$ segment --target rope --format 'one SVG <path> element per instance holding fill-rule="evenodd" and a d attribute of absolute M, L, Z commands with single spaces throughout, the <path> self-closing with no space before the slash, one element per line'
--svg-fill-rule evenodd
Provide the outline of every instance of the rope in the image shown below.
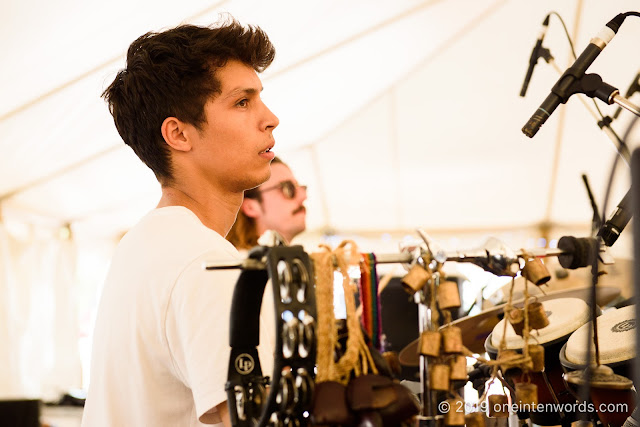
<path fill-rule="evenodd" d="M 329 252 L 315 253 L 311 255 L 314 264 L 316 287 L 316 298 L 318 317 L 317 340 L 318 349 L 317 356 L 317 374 L 316 378 L 317 382 L 329 381 L 336 378 L 333 360 L 333 349 L 337 341 L 337 329 L 334 315 L 333 296 L 333 271 L 332 254 Z"/>
<path fill-rule="evenodd" d="M 521 356 L 500 360 L 483 361 L 481 362 L 493 367 L 492 376 L 496 375 L 499 367 L 502 367 L 505 371 L 510 368 L 517 367 L 527 370 L 532 361 L 529 355 L 528 346 L 530 336 L 529 327 L 529 317 L 528 308 L 529 304 L 528 281 L 525 277 L 524 302 L 524 320 L 523 339 L 524 341 L 523 352 Z M 512 304 L 515 285 L 515 278 L 513 276 L 507 303 L 504 308 L 505 315 L 502 338 L 499 345 L 499 351 L 498 356 L 506 349 L 507 323 L 509 323 L 509 314 L 511 310 L 515 308 Z"/>
<path fill-rule="evenodd" d="M 356 244 L 351 241 L 343 241 L 333 252 L 328 245 L 320 245 L 323 252 L 310 254 L 316 270 L 316 295 L 318 311 L 318 333 L 317 382 L 330 381 L 336 381 L 346 385 L 353 374 L 357 376 L 371 372 L 377 374 L 378 372 L 368 348 L 364 340 L 355 307 L 355 290 L 348 275 L 348 259 L 351 264 L 357 264 L 360 259 Z M 333 307 L 333 271 L 339 271 L 342 276 L 342 284 L 344 291 L 347 316 L 347 326 L 348 334 L 345 351 L 338 361 L 334 361 L 333 355 L 337 340 L 337 333 L 336 322 Z"/>

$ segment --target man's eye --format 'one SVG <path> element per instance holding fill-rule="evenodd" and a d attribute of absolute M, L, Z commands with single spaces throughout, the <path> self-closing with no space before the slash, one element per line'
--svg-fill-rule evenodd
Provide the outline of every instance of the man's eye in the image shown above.
<path fill-rule="evenodd" d="M 242 107 L 246 107 L 248 104 L 248 99 L 243 99 L 239 101 L 236 105 Z"/>

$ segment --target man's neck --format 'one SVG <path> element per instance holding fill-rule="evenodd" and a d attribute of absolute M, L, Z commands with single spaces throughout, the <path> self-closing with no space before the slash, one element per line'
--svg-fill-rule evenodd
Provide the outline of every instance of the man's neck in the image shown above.
<path fill-rule="evenodd" d="M 181 188 L 177 185 L 163 185 L 161 198 L 156 208 L 172 206 L 181 206 L 185 207 L 193 212 L 205 226 L 215 231 L 224 238 L 235 221 L 243 197 L 242 193 L 218 194 L 214 191 L 205 192 L 191 191 Z"/>

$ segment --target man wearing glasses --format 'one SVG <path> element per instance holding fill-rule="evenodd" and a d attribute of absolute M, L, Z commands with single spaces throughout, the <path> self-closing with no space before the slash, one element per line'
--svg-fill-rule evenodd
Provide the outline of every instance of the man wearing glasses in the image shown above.
<path fill-rule="evenodd" d="M 289 243 L 306 228 L 306 211 L 304 203 L 307 198 L 306 187 L 298 184 L 290 168 L 277 157 L 271 163 L 271 178 L 258 187 L 245 191 L 244 200 L 240 209 L 236 222 L 226 237 L 238 249 L 249 249 L 257 244 L 258 239 L 266 230 L 273 230 L 277 232 Z"/>

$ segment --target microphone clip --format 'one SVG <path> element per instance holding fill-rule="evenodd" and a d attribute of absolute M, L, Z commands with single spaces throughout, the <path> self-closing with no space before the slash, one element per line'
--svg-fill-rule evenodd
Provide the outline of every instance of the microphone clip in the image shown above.
<path fill-rule="evenodd" d="M 567 102 L 570 97 L 575 94 L 580 93 L 584 94 L 592 98 L 597 98 L 608 104 L 612 104 L 615 96 L 619 94 L 619 90 L 603 81 L 599 75 L 594 73 L 580 75 L 580 71 L 573 67 L 569 67 L 555 85 L 552 87 L 551 92 L 558 96 L 563 104 Z M 569 75 L 571 83 L 567 85 L 565 82 Z"/>
<path fill-rule="evenodd" d="M 554 58 L 549 49 L 541 46 L 538 51 L 536 57 L 536 63 L 538 58 L 540 58 L 544 59 L 546 63 L 550 63 Z"/>

